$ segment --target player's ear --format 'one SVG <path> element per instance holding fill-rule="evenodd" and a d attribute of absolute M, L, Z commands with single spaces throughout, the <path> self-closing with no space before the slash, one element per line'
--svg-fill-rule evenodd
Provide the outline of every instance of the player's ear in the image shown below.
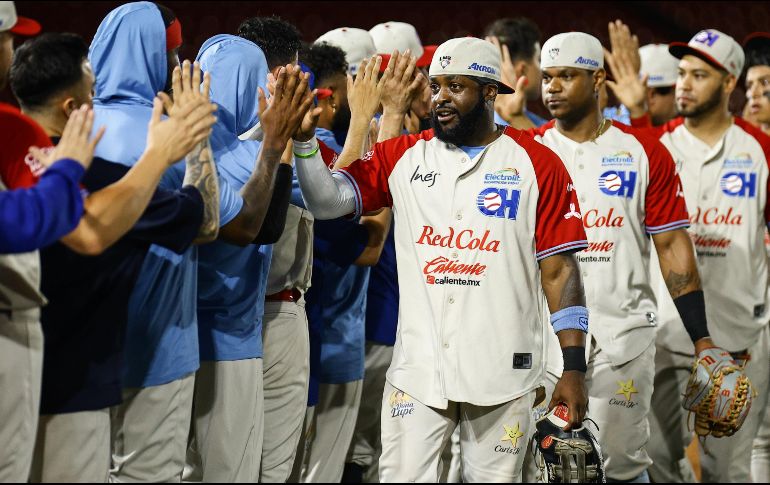
<path fill-rule="evenodd" d="M 69 118 L 74 111 L 79 108 L 73 97 L 65 97 L 61 102 L 60 106 L 66 118 Z"/>
<path fill-rule="evenodd" d="M 730 74 L 725 74 L 723 81 L 723 88 L 726 95 L 728 95 L 733 92 L 736 87 L 737 83 L 737 79 L 734 75 Z"/>
<path fill-rule="evenodd" d="M 598 69 L 593 72 L 593 76 L 594 92 L 598 93 L 601 88 L 604 84 L 606 80 L 606 71 L 603 69 Z"/>
<path fill-rule="evenodd" d="M 483 95 L 486 102 L 494 101 L 498 93 L 498 87 L 495 83 L 490 83 L 483 86 Z"/>

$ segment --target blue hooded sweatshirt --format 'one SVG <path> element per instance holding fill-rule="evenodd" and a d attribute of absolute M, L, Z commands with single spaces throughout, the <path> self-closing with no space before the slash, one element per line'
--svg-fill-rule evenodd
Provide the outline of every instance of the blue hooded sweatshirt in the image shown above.
<path fill-rule="evenodd" d="M 262 322 L 266 284 L 272 252 L 272 245 L 251 245 L 241 247 L 218 241 L 201 247 L 199 251 L 198 284 L 198 311 L 200 354 L 201 360 L 212 361 L 238 360 L 262 357 Z M 210 99 L 218 105 L 218 120 L 211 137 L 211 145 L 221 176 L 235 189 L 242 188 L 255 168 L 260 145 L 257 141 L 240 141 L 237 137 L 258 123 L 258 86 L 266 92 L 267 63 L 263 53 L 257 45 L 245 39 L 231 35 L 217 35 L 206 41 L 201 48 L 197 57 L 203 70 L 211 75 Z"/>
<path fill-rule="evenodd" d="M 152 2 L 137 2 L 123 5 L 110 12 L 100 25 L 90 46 L 89 58 L 97 77 L 94 101 L 95 127 L 106 126 L 107 130 L 95 153 L 97 157 L 131 166 L 137 162 L 145 148 L 148 125 L 151 117 L 154 94 L 164 89 L 168 73 L 164 22 L 157 7 Z M 199 356 L 196 312 L 197 274 L 197 248 L 193 247 L 181 255 L 153 244 L 148 253 L 130 299 L 125 348 L 124 387 L 146 387 L 168 383 L 196 371 L 199 366 Z M 222 182 L 220 176 L 220 224 L 225 225 L 240 212 L 243 202 L 238 193 Z M 182 188 L 185 166 L 181 160 L 164 174 L 159 186 L 172 190 Z"/>

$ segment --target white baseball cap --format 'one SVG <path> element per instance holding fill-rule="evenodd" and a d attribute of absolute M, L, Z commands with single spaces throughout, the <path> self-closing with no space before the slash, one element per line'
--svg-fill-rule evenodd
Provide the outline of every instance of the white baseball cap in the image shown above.
<path fill-rule="evenodd" d="M 514 89 L 501 82 L 501 55 L 499 49 L 490 42 L 472 37 L 451 39 L 438 46 L 432 60 L 429 70 L 429 76 L 454 75 L 471 76 L 489 79 L 495 81 L 499 87 L 498 94 L 512 94 Z"/>
<path fill-rule="evenodd" d="M 669 52 L 675 57 L 680 59 L 684 56 L 689 54 L 703 59 L 737 77 L 741 75 L 745 60 L 743 49 L 732 37 L 715 29 L 707 29 L 699 32 L 686 44 L 682 42 L 673 42 L 669 44 Z"/>
<path fill-rule="evenodd" d="M 679 60 L 670 54 L 667 44 L 649 44 L 639 48 L 639 53 L 641 60 L 641 74 L 648 74 L 648 86 L 653 88 L 658 87 L 669 87 L 675 85 L 678 75 L 678 68 Z"/>
<path fill-rule="evenodd" d="M 568 32 L 555 35 L 546 41 L 541 50 L 541 69 L 556 67 L 573 67 L 593 71 L 604 68 L 604 52 L 600 41 L 595 37 L 586 33 L 578 32 Z"/>
<path fill-rule="evenodd" d="M 410 48 L 412 56 L 417 57 L 416 67 L 426 67 L 430 65 L 433 56 L 436 50 L 437 46 L 423 46 L 421 42 L 418 34 L 414 26 L 410 24 L 402 22 L 391 21 L 376 25 L 369 31 L 378 53 L 384 58 L 397 49 L 401 54 Z"/>
<path fill-rule="evenodd" d="M 0 32 L 9 31 L 16 35 L 33 36 L 39 33 L 41 29 L 40 24 L 36 21 L 29 18 L 17 16 L 15 6 L 13 1 L 0 1 Z"/>
<path fill-rule="evenodd" d="M 361 61 L 378 53 L 369 32 L 365 30 L 357 28 L 342 27 L 328 32 L 318 38 L 314 43 L 320 43 L 325 42 L 331 45 L 337 46 L 345 52 L 349 72 L 353 75 L 355 75 Z"/>

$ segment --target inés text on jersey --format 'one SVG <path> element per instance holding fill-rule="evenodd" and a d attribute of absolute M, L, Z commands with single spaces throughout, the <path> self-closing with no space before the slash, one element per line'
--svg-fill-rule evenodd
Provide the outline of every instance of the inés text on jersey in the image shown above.
<path fill-rule="evenodd" d="M 410 183 L 417 181 L 426 183 L 429 188 L 434 185 L 440 173 L 441 172 L 431 171 L 426 174 L 419 173 L 420 165 L 417 165 L 410 179 Z"/>

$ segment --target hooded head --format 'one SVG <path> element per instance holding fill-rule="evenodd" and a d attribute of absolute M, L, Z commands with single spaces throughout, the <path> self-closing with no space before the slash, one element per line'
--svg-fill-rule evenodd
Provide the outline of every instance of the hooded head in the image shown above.
<path fill-rule="evenodd" d="M 258 123 L 258 88 L 262 88 L 267 95 L 267 75 L 269 71 L 264 53 L 256 44 L 238 36 L 222 34 L 208 39 L 202 46 L 196 58 L 200 62 L 202 71 L 210 73 L 211 79 L 210 93 L 212 101 L 218 105 L 216 131 L 223 130 L 235 137 L 249 130 Z"/>
<path fill-rule="evenodd" d="M 150 2 L 136 2 L 123 5 L 110 12 L 100 24 L 89 49 L 89 59 L 97 77 L 94 101 L 94 105 L 114 103 L 147 105 L 151 107 L 156 93 L 164 89 L 168 73 L 166 46 L 166 29 L 160 11 L 156 5 Z"/>
<path fill-rule="evenodd" d="M 252 42 L 237 36 L 222 34 L 208 39 L 201 48 L 196 59 L 200 62 L 202 70 L 211 74 L 210 97 L 218 106 L 216 114 L 218 119 L 209 141 L 221 173 L 232 186 L 239 188 L 246 182 L 254 168 L 260 143 L 255 141 L 240 141 L 238 136 L 253 128 L 259 122 L 258 111 L 258 88 L 262 88 L 267 95 L 267 75 L 269 71 L 265 56 L 260 48 Z"/>

